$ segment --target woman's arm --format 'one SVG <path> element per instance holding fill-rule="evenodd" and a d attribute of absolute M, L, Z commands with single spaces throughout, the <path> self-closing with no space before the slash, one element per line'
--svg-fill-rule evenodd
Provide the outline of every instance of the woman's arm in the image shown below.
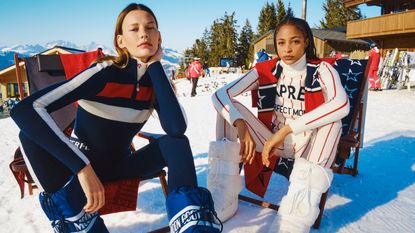
<path fill-rule="evenodd" d="M 236 120 L 240 119 L 244 119 L 242 115 L 239 112 L 234 106 L 232 102 L 233 98 L 241 94 L 249 91 L 258 89 L 258 74 L 256 70 L 252 69 L 247 73 L 243 76 L 219 89 L 212 95 L 212 101 L 214 106 L 216 110 L 229 124 L 234 125 Z"/>
<path fill-rule="evenodd" d="M 162 128 L 168 135 L 173 136 L 179 136 L 183 135 L 186 130 L 187 126 L 184 113 L 173 90 L 160 62 L 157 61 L 149 65 L 147 71 L 150 77 L 156 96 L 157 104 L 156 109 L 158 113 Z"/>
<path fill-rule="evenodd" d="M 315 109 L 303 115 L 297 119 L 289 123 L 290 127 L 295 134 L 305 131 L 305 130 L 314 129 L 327 124 L 340 120 L 348 114 L 350 108 L 348 98 L 346 93 L 342 85 L 338 74 L 336 70 L 329 64 L 325 62 L 320 63 L 319 71 L 320 77 L 319 81 L 323 90 L 323 93 L 325 93 L 325 103 L 321 105 Z"/>
<path fill-rule="evenodd" d="M 23 133 L 33 141 L 46 150 L 57 159 L 67 166 L 75 175 L 90 162 L 85 156 L 77 147 L 73 145 L 58 127 L 52 118 L 50 113 L 76 101 L 97 92 L 103 88 L 104 83 L 102 79 L 100 71 L 104 69 L 106 65 L 102 63 L 93 66 L 72 79 L 50 86 L 35 93 L 27 97 L 11 110 L 11 116 Z"/>
<path fill-rule="evenodd" d="M 243 117 L 235 107 L 233 104 L 233 98 L 240 94 L 249 91 L 258 89 L 258 75 L 257 70 L 253 69 L 246 74 L 240 78 L 221 88 L 212 95 L 212 101 L 217 112 L 230 124 L 236 127 L 240 143 L 240 152 L 241 158 L 243 162 L 251 164 L 255 156 L 256 145 L 254 140 L 250 134 L 247 126 L 245 121 Z"/>

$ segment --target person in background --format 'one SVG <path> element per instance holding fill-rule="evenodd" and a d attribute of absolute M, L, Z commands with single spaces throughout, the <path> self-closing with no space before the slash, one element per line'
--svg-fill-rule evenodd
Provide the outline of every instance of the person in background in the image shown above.
<path fill-rule="evenodd" d="M 378 74 L 378 68 L 380 61 L 380 52 L 378 48 L 376 43 L 373 43 L 370 45 L 371 49 L 369 56 L 371 59 L 371 63 L 369 69 L 369 74 L 368 74 L 370 86 L 369 85 L 369 90 L 374 91 L 382 91 L 380 81 Z"/>
<path fill-rule="evenodd" d="M 336 51 L 334 57 L 334 58 L 338 59 L 342 59 L 343 57 L 342 53 L 340 51 Z"/>
<path fill-rule="evenodd" d="M 200 58 L 194 56 L 193 61 L 189 66 L 188 70 L 189 78 L 191 79 L 192 83 L 191 93 L 191 97 L 193 97 L 197 95 L 197 90 L 196 92 L 197 84 L 199 79 L 202 74 L 203 70 L 202 66 L 200 62 Z"/>
<path fill-rule="evenodd" d="M 203 69 L 205 72 L 205 77 L 209 77 L 207 76 L 211 77 L 210 72 L 210 70 L 207 62 L 205 61 L 203 64 Z"/>
<path fill-rule="evenodd" d="M 171 80 L 175 80 L 176 76 L 175 78 L 175 68 L 173 67 L 171 67 Z"/>
<path fill-rule="evenodd" d="M 263 49 L 260 49 L 255 55 L 255 57 L 253 65 L 254 67 L 257 62 L 261 62 L 266 61 L 270 59 L 270 56 L 266 53 L 265 49 L 261 48 Z"/>

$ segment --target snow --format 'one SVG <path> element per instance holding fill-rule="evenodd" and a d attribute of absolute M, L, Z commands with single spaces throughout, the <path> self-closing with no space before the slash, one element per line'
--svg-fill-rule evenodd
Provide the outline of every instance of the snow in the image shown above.
<path fill-rule="evenodd" d="M 364 147 L 360 152 L 359 173 L 356 177 L 336 174 L 327 201 L 321 225 L 319 230 L 312 229 L 311 232 L 340 232 L 349 233 L 366 232 L 370 233 L 385 232 L 415 232 L 415 127 L 413 123 L 415 112 L 415 91 L 391 90 L 380 92 L 369 92 L 364 141 Z M 0 150 L 3 154 L 0 158 L 0 233 L 35 232 L 52 232 L 48 222 L 39 205 L 37 195 L 39 190 L 35 190 L 35 195 L 20 199 L 19 189 L 8 167 L 18 143 L 18 129 L 10 118 L 0 119 Z M 216 114 L 211 103 L 210 97 L 214 90 L 236 78 L 238 74 L 224 75 L 199 79 L 198 96 L 190 97 L 190 82 L 184 79 L 177 81 L 176 86 L 180 101 L 186 110 L 188 121 L 188 128 L 186 134 L 189 138 L 194 156 L 199 185 L 206 187 L 207 169 L 207 156 L 209 141 L 214 140 Z M 158 180 L 143 181 L 139 190 L 138 209 L 134 211 L 102 216 L 111 232 L 119 233 L 134 232 L 147 232 L 167 225 L 163 195 Z M 224 232 L 239 233 L 268 232 L 276 212 L 240 201 L 238 211 L 235 216 L 224 224 Z M 287 189 L 288 182 L 278 175 L 274 175 L 265 199 L 278 204 Z M 146 125 L 144 130 L 156 133 L 163 133 L 155 115 Z M 249 106 L 251 96 L 245 95 L 238 99 Z M 144 142 L 140 139 L 135 141 L 138 145 Z M 244 190 L 244 194 L 253 195 Z"/>

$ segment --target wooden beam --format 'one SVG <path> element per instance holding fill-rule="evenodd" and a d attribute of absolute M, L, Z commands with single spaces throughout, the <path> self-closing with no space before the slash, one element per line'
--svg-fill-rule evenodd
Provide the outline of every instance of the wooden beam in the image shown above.
<path fill-rule="evenodd" d="M 21 101 L 25 96 L 24 95 L 24 90 L 22 84 L 23 86 L 22 79 L 20 70 L 19 59 L 19 58 L 17 53 L 14 54 L 14 59 L 16 70 L 16 78 L 18 86 L 18 90 L 20 98 Z"/>

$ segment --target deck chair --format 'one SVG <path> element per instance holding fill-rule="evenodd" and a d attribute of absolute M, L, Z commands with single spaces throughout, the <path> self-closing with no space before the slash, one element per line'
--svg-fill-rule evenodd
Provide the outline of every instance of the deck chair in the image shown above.
<path fill-rule="evenodd" d="M 52 55 L 39 55 L 24 59 L 29 85 L 30 92 L 33 93 L 50 85 L 73 77 L 78 73 L 87 68 L 92 61 L 103 54 L 101 50 L 87 52 L 78 54 Z M 148 179 L 159 178 L 164 196 L 167 197 L 167 191 L 166 172 L 162 170 L 147 177 L 143 177 L 132 179 L 127 179 L 109 182 L 104 182 L 105 194 L 105 205 L 100 210 L 101 215 L 126 211 L 136 211 L 139 182 Z M 19 147 L 16 151 L 14 160 L 10 164 L 10 168 L 19 186 L 22 199 L 24 196 L 25 183 L 28 187 L 29 195 L 33 195 L 33 190 L 36 186 L 21 155 Z M 76 104 L 71 104 L 51 114 L 60 129 L 69 137 L 71 133 L 76 111 Z M 161 135 L 140 132 L 137 136 L 147 139 L 150 142 Z M 164 227 L 150 232 L 155 233 L 168 232 L 170 227 Z M 130 147 L 135 150 L 133 143 Z M 19 70 L 19 65 L 15 67 Z"/>
<path fill-rule="evenodd" d="M 343 174 L 350 174 L 354 176 L 357 174 L 357 169 L 358 157 L 363 132 L 363 128 L 365 103 L 363 100 L 363 95 L 367 90 L 366 85 L 367 81 L 368 69 L 370 66 L 370 60 L 339 59 L 334 62 L 333 66 L 339 74 L 342 84 L 345 89 L 349 99 L 350 105 L 350 111 L 348 115 L 342 119 L 342 133 L 337 150 L 336 160 L 334 162 L 332 166 L 333 172 Z M 293 167 L 294 161 L 289 159 L 279 158 L 273 171 L 289 179 Z M 239 195 L 239 199 L 260 206 L 278 211 L 279 206 L 275 204 L 243 195 Z M 328 191 L 322 195 L 319 206 L 320 212 L 318 217 L 313 225 L 313 228 L 318 229 L 321 223 L 323 213 L 328 194 Z M 354 162 L 353 167 L 346 167 L 347 160 L 353 156 Z M 284 166 L 276 166 L 279 164 L 284 164 Z"/>
<path fill-rule="evenodd" d="M 334 68 L 337 70 L 340 76 L 342 84 L 346 91 L 349 98 L 350 106 L 350 112 L 346 117 L 342 119 L 342 135 L 339 142 L 336 160 L 332 167 L 333 171 L 340 174 L 349 174 L 355 177 L 358 173 L 358 161 L 360 148 L 363 147 L 363 139 L 365 115 L 366 104 L 365 96 L 367 96 L 367 89 L 368 75 L 371 59 L 367 60 L 357 60 L 341 59 L 336 61 Z M 346 165 L 348 159 L 353 159 L 353 165 Z"/>

